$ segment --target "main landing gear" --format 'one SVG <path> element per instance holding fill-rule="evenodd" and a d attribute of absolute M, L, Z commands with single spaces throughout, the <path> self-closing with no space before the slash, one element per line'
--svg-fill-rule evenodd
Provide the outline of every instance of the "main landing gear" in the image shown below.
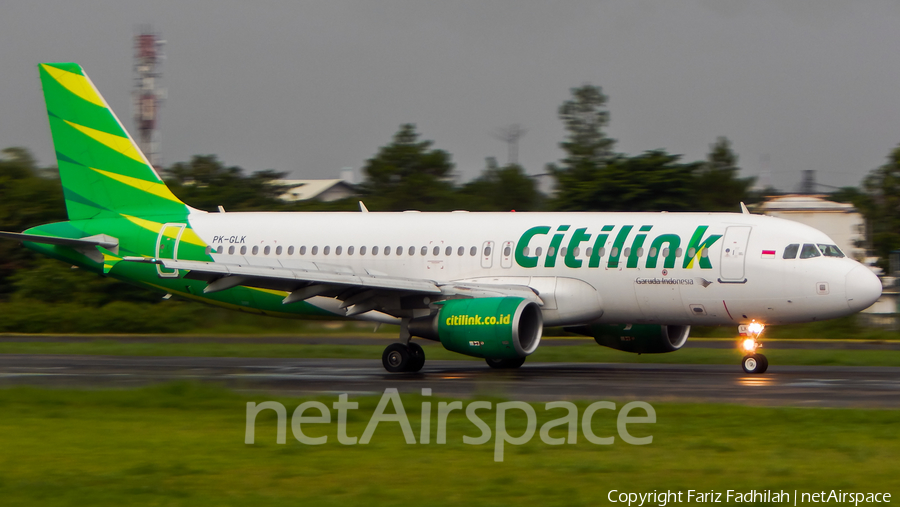
<path fill-rule="evenodd" d="M 389 372 L 393 373 L 404 372 L 418 372 L 423 368 L 425 361 L 425 356 L 424 351 L 421 346 L 413 342 L 407 344 L 399 343 L 394 343 L 386 347 L 383 353 L 382 360 L 384 368 Z"/>
<path fill-rule="evenodd" d="M 750 322 L 752 324 L 739 326 L 739 331 L 742 337 L 746 337 L 741 341 L 741 348 L 746 354 L 743 358 L 741 364 L 745 373 L 752 374 L 761 374 L 765 373 L 768 367 L 768 361 L 765 355 L 755 352 L 763 346 L 759 341 L 759 336 L 764 329 L 764 325 L 756 322 Z"/>

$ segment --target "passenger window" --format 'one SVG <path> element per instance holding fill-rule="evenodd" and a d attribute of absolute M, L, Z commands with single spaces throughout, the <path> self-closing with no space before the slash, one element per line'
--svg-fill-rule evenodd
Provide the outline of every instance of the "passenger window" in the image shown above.
<path fill-rule="evenodd" d="M 219 245 L 216 251 L 218 254 L 222 254 L 224 249 L 225 248 L 221 245 Z"/>
<path fill-rule="evenodd" d="M 390 246 L 386 246 L 384 249 L 384 255 L 390 255 L 391 249 L 391 247 Z"/>
<path fill-rule="evenodd" d="M 655 247 L 651 247 L 649 251 L 649 257 L 656 257 L 657 253 L 657 249 Z"/>
<path fill-rule="evenodd" d="M 701 251 L 701 257 L 704 258 L 708 258 L 709 252 L 708 248 L 701 248 L 700 253 Z"/>
<path fill-rule="evenodd" d="M 306 254 L 306 250 L 307 250 L 306 246 L 301 246 L 299 249 L 299 253 L 301 256 Z"/>
<path fill-rule="evenodd" d="M 613 257 L 617 257 L 619 252 L 619 251 L 618 247 L 613 247 L 610 252 L 611 256 Z"/>
<path fill-rule="evenodd" d="M 240 250 L 241 255 L 245 255 L 247 252 L 247 248 L 246 246 L 242 246 Z"/>
<path fill-rule="evenodd" d="M 372 249 L 372 255 L 378 255 L 379 249 L 379 247 L 378 246 L 374 246 Z"/>
<path fill-rule="evenodd" d="M 205 250 L 205 255 L 210 255 L 212 251 L 212 246 L 210 246 L 208 245 Z"/>
<path fill-rule="evenodd" d="M 789 244 L 785 249 L 783 255 L 783 259 L 796 259 L 800 244 Z"/>
<path fill-rule="evenodd" d="M 680 258 L 682 256 L 682 252 L 683 252 L 681 248 L 677 248 L 676 251 L 676 258 Z"/>
<path fill-rule="evenodd" d="M 821 256 L 820 252 L 818 250 L 815 245 L 811 244 L 804 244 L 801 251 L 800 256 L 801 259 L 811 258 Z"/>
<path fill-rule="evenodd" d="M 555 255 L 556 251 L 555 247 L 552 247 L 552 246 L 548 248 L 547 254 L 549 257 L 553 257 Z"/>
<path fill-rule="evenodd" d="M 277 248 L 276 246 L 276 252 L 275 250 L 276 255 L 281 255 L 283 251 L 283 247 L 282 246 L 278 246 Z"/>
<path fill-rule="evenodd" d="M 311 254 L 314 255 L 316 255 L 318 252 L 318 248 L 317 246 L 313 246 L 311 250 Z"/>
<path fill-rule="evenodd" d="M 235 247 L 234 246 L 230 246 L 228 251 L 229 255 L 233 255 L 235 251 Z"/>
<path fill-rule="evenodd" d="M 270 246 L 266 246 L 264 249 L 264 255 L 269 255 L 271 251 L 271 247 Z"/>
<path fill-rule="evenodd" d="M 559 251 L 560 255 L 560 256 L 565 257 L 567 253 L 567 248 L 565 247 L 561 247 Z"/>
<path fill-rule="evenodd" d="M 475 256 L 477 253 L 477 247 L 473 246 L 470 249 L 470 256 Z"/>
<path fill-rule="evenodd" d="M 347 254 L 352 256 L 354 253 L 355 247 L 353 246 L 349 246 L 347 250 Z"/>
<path fill-rule="evenodd" d="M 535 256 L 540 257 L 542 252 L 542 248 L 541 247 L 537 247 L 535 250 Z"/>
<path fill-rule="evenodd" d="M 440 252 L 440 247 L 436 246 L 433 248 L 433 252 L 432 255 L 434 256 L 438 256 Z"/>
<path fill-rule="evenodd" d="M 452 247 L 448 246 L 447 246 L 445 250 L 445 254 L 446 256 L 450 256 L 452 253 Z"/>
<path fill-rule="evenodd" d="M 400 247 L 398 246 L 395 251 L 396 251 L 396 255 L 398 256 L 402 255 L 403 251 L 403 247 Z"/>
<path fill-rule="evenodd" d="M 837 257 L 841 258 L 845 257 L 841 251 L 836 245 L 818 244 L 818 247 L 824 256 L 831 257 Z"/>
<path fill-rule="evenodd" d="M 631 251 L 630 247 L 626 247 L 623 252 L 623 256 L 627 258 L 628 257 L 630 257 Z"/>
<path fill-rule="evenodd" d="M 329 255 L 330 253 L 330 246 L 325 246 L 323 249 L 323 254 L 325 255 Z"/>
<path fill-rule="evenodd" d="M 695 257 L 696 253 L 696 249 L 694 248 L 690 248 L 689 250 L 688 248 L 687 255 L 690 259 L 691 258 Z"/>
<path fill-rule="evenodd" d="M 490 248 L 489 246 L 484 248 L 484 256 L 487 257 L 491 255 L 491 246 Z"/>
<path fill-rule="evenodd" d="M 257 246 L 253 246 L 252 251 L 252 255 L 257 255 L 259 251 L 259 247 Z"/>
<path fill-rule="evenodd" d="M 592 247 L 588 247 L 585 251 L 585 256 L 587 257 L 591 257 L 593 251 Z"/>
<path fill-rule="evenodd" d="M 335 249 L 335 254 L 337 255 L 341 255 L 342 251 L 342 247 L 341 246 L 337 246 Z"/>
<path fill-rule="evenodd" d="M 420 254 L 423 256 L 427 255 L 428 248 L 426 246 L 422 246 L 424 247 L 421 247 Z"/>
<path fill-rule="evenodd" d="M 287 250 L 287 255 L 293 255 L 294 251 L 294 247 L 293 246 L 289 246 Z"/>
<path fill-rule="evenodd" d="M 366 254 L 367 247 L 365 246 L 361 246 L 360 249 L 360 255 L 363 256 Z"/>
<path fill-rule="evenodd" d="M 410 256 L 414 256 L 415 252 L 415 248 L 416 247 L 410 246 L 408 250 L 408 255 Z"/>
<path fill-rule="evenodd" d="M 464 254 L 465 248 L 461 246 L 458 249 L 458 253 L 457 251 L 458 256 L 463 256 Z"/>

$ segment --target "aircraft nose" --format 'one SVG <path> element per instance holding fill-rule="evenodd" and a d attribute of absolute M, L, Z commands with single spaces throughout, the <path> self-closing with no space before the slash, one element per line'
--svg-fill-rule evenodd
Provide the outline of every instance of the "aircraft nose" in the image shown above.
<path fill-rule="evenodd" d="M 850 309 L 854 311 L 860 311 L 872 305 L 882 295 L 882 284 L 876 275 L 870 270 L 862 265 L 858 265 L 849 272 L 846 276 L 846 295 Z"/>

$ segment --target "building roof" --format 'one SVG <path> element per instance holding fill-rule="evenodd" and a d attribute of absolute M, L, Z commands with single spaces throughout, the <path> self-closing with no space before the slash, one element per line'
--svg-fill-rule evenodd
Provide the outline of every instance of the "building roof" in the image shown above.
<path fill-rule="evenodd" d="M 758 205 L 758 210 L 764 213 L 769 212 L 825 212 L 854 213 L 858 211 L 852 204 L 835 202 L 827 200 L 824 195 L 807 195 L 791 194 L 772 198 Z"/>
<path fill-rule="evenodd" d="M 318 179 L 316 180 L 277 180 L 276 183 L 283 185 L 296 185 L 285 193 L 281 198 L 287 200 L 304 200 L 313 199 L 336 186 L 343 186 L 352 191 L 352 187 L 341 179 Z"/>

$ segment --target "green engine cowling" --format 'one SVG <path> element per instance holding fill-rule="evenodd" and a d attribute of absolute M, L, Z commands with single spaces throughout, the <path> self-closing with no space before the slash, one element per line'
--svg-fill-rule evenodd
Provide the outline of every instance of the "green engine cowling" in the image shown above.
<path fill-rule="evenodd" d="M 448 350 L 475 357 L 494 359 L 520 358 L 532 354 L 539 345 L 543 329 L 543 322 L 540 308 L 535 302 L 513 297 L 494 298 L 455 299 L 441 302 L 438 312 L 430 316 L 413 319 L 409 326 L 411 335 L 438 341 Z"/>
<path fill-rule="evenodd" d="M 646 353 L 663 353 L 675 351 L 683 347 L 687 340 L 690 330 L 690 326 L 637 324 L 639 325 L 595 325 L 565 328 L 568 331 L 593 337 L 598 344 L 615 349 L 639 354 Z"/>

